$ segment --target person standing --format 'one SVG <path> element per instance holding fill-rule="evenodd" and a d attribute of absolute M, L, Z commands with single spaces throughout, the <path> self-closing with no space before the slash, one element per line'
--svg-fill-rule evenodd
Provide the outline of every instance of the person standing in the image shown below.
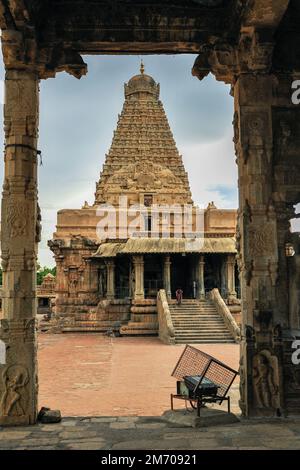
<path fill-rule="evenodd" d="M 183 296 L 183 292 L 181 288 L 178 288 L 176 291 L 176 295 L 177 305 L 180 305 L 182 301 Z"/>

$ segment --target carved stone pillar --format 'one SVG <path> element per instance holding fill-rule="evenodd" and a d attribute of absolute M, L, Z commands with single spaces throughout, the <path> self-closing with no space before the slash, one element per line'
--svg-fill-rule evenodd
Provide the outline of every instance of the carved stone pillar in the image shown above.
<path fill-rule="evenodd" d="M 235 104 L 235 140 L 239 173 L 239 216 L 238 225 L 239 265 L 241 276 L 243 333 L 241 347 L 241 397 L 240 404 L 243 414 L 249 416 L 273 416 L 281 412 L 284 405 L 281 384 L 282 380 L 281 361 L 280 355 L 274 345 L 274 329 L 278 321 L 284 322 L 284 316 L 279 315 L 276 294 L 278 278 L 278 250 L 277 221 L 274 203 L 274 193 L 273 168 L 274 160 L 273 145 L 274 131 L 272 117 L 274 78 L 270 75 L 257 75 L 245 74 L 240 76 L 234 88 Z"/>
<path fill-rule="evenodd" d="M 168 255 L 164 257 L 164 288 L 166 292 L 167 297 L 170 299 L 171 299 L 171 265 L 170 256 Z"/>
<path fill-rule="evenodd" d="M 107 289 L 106 298 L 109 299 L 114 299 L 115 297 L 115 262 L 112 260 L 108 260 L 106 261 L 107 271 Z"/>
<path fill-rule="evenodd" d="M 135 288 L 134 299 L 137 300 L 144 299 L 144 262 L 143 255 L 136 255 L 138 256 L 133 256 L 134 274 L 135 284 Z"/>
<path fill-rule="evenodd" d="M 236 260 L 235 259 L 235 255 L 228 255 L 227 258 L 227 297 L 229 302 L 230 302 L 237 298 L 237 294 L 235 288 L 235 264 Z"/>
<path fill-rule="evenodd" d="M 199 259 L 198 270 L 198 298 L 201 299 L 205 299 L 205 289 L 204 276 L 205 260 L 204 255 L 200 255 Z"/>
<path fill-rule="evenodd" d="M 6 348 L 6 364 L 0 366 L 0 425 L 35 424 L 37 413 L 36 333 L 35 328 L 36 302 L 36 269 L 37 243 L 40 238 L 40 215 L 37 202 L 37 155 L 38 109 L 39 96 L 37 75 L 28 71 L 8 70 L 5 79 L 5 101 L 4 114 L 5 136 L 5 171 L 3 187 L 1 237 L 3 280 L 3 293 L 2 306 L 3 318 L 0 329 L 0 339 L 4 341 Z"/>
<path fill-rule="evenodd" d="M 299 63 L 289 51 L 293 48 L 293 39 L 288 48 L 285 36 L 278 36 L 281 21 L 290 1 L 280 1 L 280 8 L 271 1 L 262 3 L 254 2 L 242 20 L 239 41 L 235 44 L 226 42 L 200 46 L 200 53 L 193 67 L 193 73 L 201 80 L 211 72 L 221 81 L 231 84 L 235 102 L 234 136 L 239 172 L 239 211 L 237 232 L 238 262 L 240 274 L 242 305 L 242 334 L 240 372 L 241 395 L 240 406 L 245 416 L 271 416 L 292 413 L 300 413 L 300 366 L 292 363 L 292 339 L 300 338 L 300 331 L 292 331 L 289 310 L 289 279 L 285 245 L 291 235 L 289 231 L 289 222 L 294 205 L 299 203 L 300 186 L 299 151 L 300 142 L 299 134 L 300 107 L 291 100 L 294 89 L 293 81 L 299 78 Z M 267 16 L 273 14 L 273 20 L 269 23 Z"/>

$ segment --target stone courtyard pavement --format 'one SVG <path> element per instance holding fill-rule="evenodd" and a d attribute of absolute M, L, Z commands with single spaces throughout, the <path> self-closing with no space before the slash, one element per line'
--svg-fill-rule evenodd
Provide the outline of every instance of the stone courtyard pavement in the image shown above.
<path fill-rule="evenodd" d="M 215 449 L 300 449 L 300 421 L 278 419 L 273 422 L 253 422 L 243 421 L 239 423 L 196 429 L 183 427 L 165 422 L 161 416 L 164 411 L 169 409 L 169 393 L 174 391 L 175 381 L 170 375 L 184 346 L 165 346 L 156 338 L 108 338 L 96 334 L 58 335 L 40 334 L 39 339 L 39 378 L 40 384 L 39 405 L 62 410 L 63 420 L 58 424 L 40 424 L 28 427 L 0 428 L 0 449 L 35 449 L 122 450 L 184 450 Z M 223 345 L 197 345 L 198 348 L 212 354 L 232 367 L 237 368 L 239 360 L 239 346 L 232 344 Z M 234 412 L 238 414 L 238 382 L 234 385 L 232 395 Z"/>
<path fill-rule="evenodd" d="M 170 393 L 175 392 L 176 382 L 171 374 L 180 355 L 185 345 L 177 345 L 173 346 L 165 345 L 157 338 L 111 338 L 96 334 L 74 334 L 52 335 L 43 333 L 39 335 L 39 350 L 38 354 L 39 368 L 39 407 L 43 406 L 61 410 L 63 416 L 159 416 L 170 407 Z M 239 359 L 239 346 L 235 344 L 210 344 L 208 345 L 196 345 L 196 347 L 216 357 L 235 369 L 238 369 Z M 238 394 L 238 380 L 236 379 L 233 396 L 233 410 L 240 411 L 237 406 Z"/>

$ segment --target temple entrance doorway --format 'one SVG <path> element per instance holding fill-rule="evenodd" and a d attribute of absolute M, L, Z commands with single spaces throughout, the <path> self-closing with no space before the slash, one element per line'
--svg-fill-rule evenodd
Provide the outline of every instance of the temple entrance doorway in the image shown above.
<path fill-rule="evenodd" d="M 130 286 L 131 268 L 129 259 L 127 256 L 123 256 L 116 259 L 115 274 L 115 297 L 119 299 L 125 299 L 131 297 Z"/>
<path fill-rule="evenodd" d="M 144 288 L 145 298 L 156 298 L 159 290 L 164 288 L 163 281 L 163 269 L 161 257 L 158 255 L 144 255 Z"/>
<path fill-rule="evenodd" d="M 172 255 L 171 274 L 171 290 L 172 298 L 175 298 L 176 290 L 180 287 L 183 291 L 183 298 L 193 298 L 193 278 L 192 274 L 193 272 L 192 265 L 192 261 L 191 257 L 182 254 Z"/>
<path fill-rule="evenodd" d="M 226 289 L 224 282 L 225 278 L 224 267 L 224 263 L 222 259 L 219 255 L 211 254 L 205 256 L 205 265 L 204 276 L 205 290 L 206 292 L 210 291 L 215 288 L 218 288 L 221 293 L 225 295 L 224 289 Z"/>

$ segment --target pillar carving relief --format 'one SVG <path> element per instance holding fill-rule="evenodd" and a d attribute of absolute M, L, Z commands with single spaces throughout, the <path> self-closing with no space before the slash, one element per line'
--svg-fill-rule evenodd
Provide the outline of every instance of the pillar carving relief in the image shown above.
<path fill-rule="evenodd" d="M 241 402 L 242 411 L 249 416 L 261 416 L 288 413 L 290 408 L 287 382 L 283 380 L 283 372 L 288 367 L 292 368 L 291 356 L 284 355 L 285 341 L 275 333 L 278 329 L 285 330 L 284 337 L 290 337 L 292 327 L 289 316 L 288 280 L 288 267 L 285 248 L 289 234 L 289 220 L 292 216 L 291 207 L 293 203 L 297 203 L 299 184 L 292 186 L 289 181 L 291 168 L 283 176 L 281 162 L 287 160 L 288 147 L 291 136 L 286 120 L 278 120 L 277 112 L 282 113 L 291 118 L 293 112 L 287 85 L 287 77 L 270 75 L 254 77 L 246 74 L 240 77 L 234 87 L 236 117 L 235 137 L 239 175 L 240 204 L 239 215 L 239 241 L 240 257 L 239 262 L 241 275 L 244 334 L 242 340 L 242 350 L 247 357 L 244 374 L 247 393 L 246 400 Z M 245 331 L 248 326 L 253 328 L 255 341 L 250 344 Z M 300 170 L 294 167 L 294 173 Z M 257 371 L 254 377 L 253 370 Z"/>
<path fill-rule="evenodd" d="M 6 71 L 5 85 L 4 127 L 5 131 L 5 170 L 3 186 L 1 240 L 3 263 L 3 297 L 2 304 L 3 320 L 1 321 L 0 338 L 6 344 L 6 364 L 0 366 L 0 424 L 31 424 L 35 422 L 37 413 L 37 387 L 35 321 L 36 305 L 36 268 L 37 246 L 40 236 L 40 214 L 37 201 L 37 151 L 39 94 L 38 89 L 38 78 L 35 72 L 14 69 Z"/>
<path fill-rule="evenodd" d="M 278 266 L 278 246 L 276 213 L 274 209 L 272 173 L 273 157 L 272 149 L 273 141 L 271 108 L 272 104 L 272 86 L 273 80 L 271 76 L 255 76 L 255 83 L 253 75 L 243 75 L 238 80 L 234 89 L 236 120 L 235 131 L 239 135 L 235 135 L 238 167 L 239 171 L 239 232 L 240 266 L 242 290 L 243 325 L 242 352 L 248 357 L 243 366 L 246 370 L 243 372 L 247 396 L 241 399 L 242 412 L 248 416 L 257 415 L 275 415 L 283 406 L 283 397 L 279 390 L 278 379 L 276 386 L 276 401 L 274 397 L 275 389 L 269 383 L 269 376 L 274 375 L 273 366 L 270 362 L 269 356 L 274 356 L 273 335 L 276 313 L 276 290 Z M 248 327 L 254 328 L 251 338 L 245 333 Z"/>

